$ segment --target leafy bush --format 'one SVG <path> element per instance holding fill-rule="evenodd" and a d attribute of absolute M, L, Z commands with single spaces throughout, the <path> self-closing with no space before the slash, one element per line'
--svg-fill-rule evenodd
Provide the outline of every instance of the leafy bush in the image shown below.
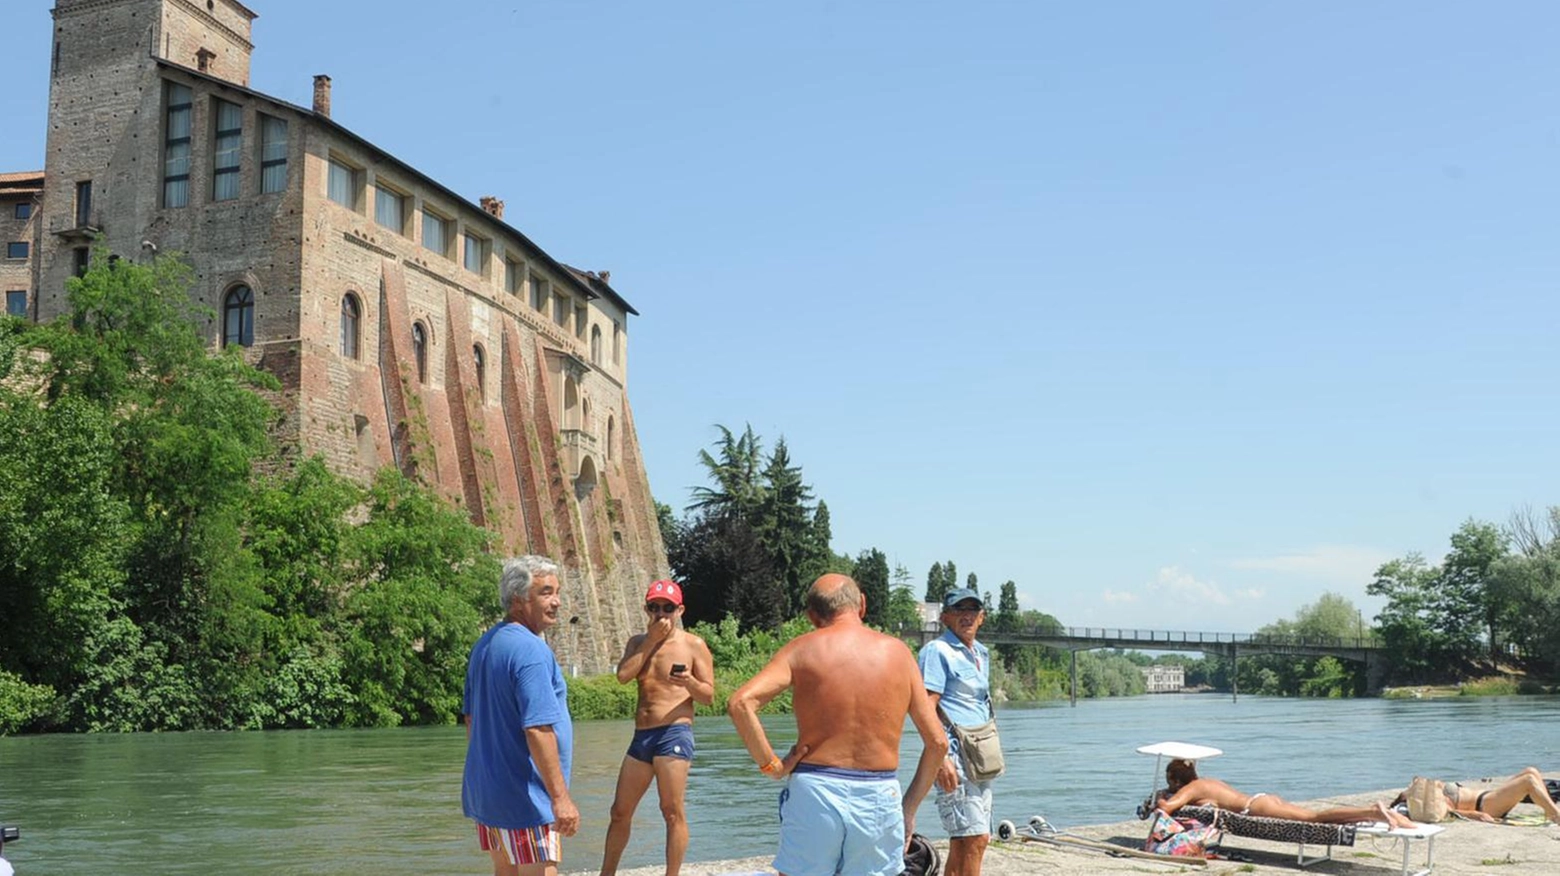
<path fill-rule="evenodd" d="M 620 684 L 615 675 L 600 675 L 580 678 L 567 678 L 569 710 L 573 720 L 621 719 L 633 717 L 637 704 L 637 684 Z"/>
<path fill-rule="evenodd" d="M 1511 678 L 1498 676 L 1494 676 L 1465 682 L 1459 686 L 1459 696 L 1508 696 L 1517 694 L 1519 691 L 1517 682 Z"/>
<path fill-rule="evenodd" d="M 0 670 L 0 735 L 8 735 L 38 726 L 52 710 L 57 700 L 56 691 L 45 685 L 28 684 L 15 674 Z"/>

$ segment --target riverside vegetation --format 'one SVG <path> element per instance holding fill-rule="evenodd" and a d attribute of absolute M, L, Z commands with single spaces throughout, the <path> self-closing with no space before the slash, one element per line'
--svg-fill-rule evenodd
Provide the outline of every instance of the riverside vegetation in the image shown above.
<path fill-rule="evenodd" d="M 0 702 L 0 732 L 298 728 L 451 723 L 457 718 L 468 646 L 498 615 L 491 589 L 498 573 L 491 535 L 426 487 L 389 468 L 363 486 L 274 444 L 276 381 L 231 349 L 212 351 L 196 328 L 214 318 L 188 301 L 189 267 L 171 255 L 140 265 L 95 254 L 87 273 L 69 282 L 69 313 L 46 325 L 0 316 Z M 832 551 L 828 505 L 814 499 L 782 438 L 766 456 L 759 436 L 722 428 L 715 446 L 699 455 L 710 476 L 679 519 L 667 505 L 657 506 L 674 574 L 687 585 L 688 621 L 711 645 L 717 668 L 717 714 L 727 693 L 806 627 L 799 604 L 807 583 L 826 570 L 853 573 L 868 597 L 869 622 L 888 629 L 919 622 L 912 575 L 875 546 L 848 557 Z M 1438 567 L 1414 555 L 1385 564 L 1369 587 L 1388 601 L 1369 630 L 1349 601 L 1332 594 L 1262 631 L 1331 636 L 1375 635 L 1386 645 L 1395 681 L 1423 684 L 1511 665 L 1553 675 L 1560 667 L 1560 510 L 1543 518 L 1518 514 L 1506 529 L 1471 521 L 1452 537 L 1452 550 Z M 1257 657 L 1235 666 L 1242 690 L 1287 695 L 1348 696 L 1363 690 L 1358 671 L 1337 661 Z M 1067 686 L 1067 655 L 1040 647 L 1000 645 L 992 680 L 1009 701 L 1061 697 Z M 1142 693 L 1141 654 L 1080 653 L 1080 695 L 1115 696 Z M 605 676 L 571 680 L 571 702 L 580 718 L 632 715 L 633 689 Z M 1019 608 L 1015 581 L 985 592 L 991 629 L 1058 623 L 1050 614 Z M 1227 688 L 1232 669 L 1218 658 L 1171 658 L 1186 663 L 1188 684 Z M 954 586 L 980 587 L 948 560 L 929 569 L 922 598 L 933 602 Z"/>

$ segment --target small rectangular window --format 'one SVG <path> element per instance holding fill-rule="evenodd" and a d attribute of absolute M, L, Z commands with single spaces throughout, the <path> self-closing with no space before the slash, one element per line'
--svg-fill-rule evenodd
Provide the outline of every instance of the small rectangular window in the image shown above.
<path fill-rule="evenodd" d="M 559 326 L 567 329 L 571 310 L 568 297 L 561 294 L 554 294 L 553 299 L 553 320 Z"/>
<path fill-rule="evenodd" d="M 270 193 L 286 191 L 287 183 L 288 122 L 283 119 L 261 114 L 260 119 L 261 145 L 261 193 Z"/>
<path fill-rule="evenodd" d="M 449 221 L 427 210 L 423 210 L 422 241 L 425 248 L 442 255 L 448 255 L 450 242 Z"/>
<path fill-rule="evenodd" d="M 487 255 L 487 241 L 475 235 L 468 233 L 464 235 L 463 263 L 465 268 L 473 273 L 484 274 L 486 269 Z"/>
<path fill-rule="evenodd" d="M 170 208 L 187 206 L 191 145 L 192 94 L 189 87 L 175 83 L 168 83 L 166 99 L 167 105 L 165 124 L 165 136 L 163 205 Z"/>
<path fill-rule="evenodd" d="M 75 276 L 79 277 L 86 274 L 90 265 L 90 250 L 86 247 L 73 248 L 73 267 Z"/>
<path fill-rule="evenodd" d="M 518 296 L 521 292 L 521 282 L 522 272 L 521 265 L 514 260 L 506 258 L 504 279 L 506 292 Z"/>
<path fill-rule="evenodd" d="M 575 333 L 577 338 L 584 340 L 586 335 L 586 331 L 588 326 L 588 319 L 587 308 L 582 305 L 576 305 L 575 310 Z"/>
<path fill-rule="evenodd" d="M 29 219 L 32 213 L 32 204 L 29 202 L 19 202 L 15 204 L 14 215 L 16 219 L 23 220 Z"/>
<path fill-rule="evenodd" d="M 349 209 L 357 210 L 358 171 L 332 158 L 329 162 L 327 194 L 329 199 Z"/>
<path fill-rule="evenodd" d="M 30 246 L 28 242 L 8 242 L 6 259 L 24 259 L 28 258 Z"/>
<path fill-rule="evenodd" d="M 377 223 L 399 234 L 405 234 L 406 197 L 381 185 L 375 185 L 375 219 Z"/>
<path fill-rule="evenodd" d="M 76 186 L 75 228 L 84 228 L 91 225 L 92 190 L 92 181 L 79 181 Z"/>
<path fill-rule="evenodd" d="M 531 290 L 531 305 L 534 310 L 545 313 L 548 297 L 545 280 L 538 275 L 533 273 L 529 278 Z"/>
<path fill-rule="evenodd" d="M 240 192 L 240 181 L 242 134 L 242 108 L 235 104 L 220 100 L 215 100 L 216 125 L 213 158 L 213 201 L 236 199 Z"/>
<path fill-rule="evenodd" d="M 11 316 L 24 318 L 27 314 L 27 292 L 24 290 L 6 291 L 6 313 Z"/>

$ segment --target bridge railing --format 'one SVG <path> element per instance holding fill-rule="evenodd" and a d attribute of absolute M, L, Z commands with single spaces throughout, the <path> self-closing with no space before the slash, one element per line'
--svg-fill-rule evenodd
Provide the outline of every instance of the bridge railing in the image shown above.
<path fill-rule="evenodd" d="M 1331 637 L 1191 631 L 1096 627 L 1076 627 L 1041 624 L 998 629 L 995 625 L 985 626 L 984 633 L 1040 638 L 1126 642 L 1152 649 L 1153 644 L 1194 645 L 1198 644 L 1219 645 L 1243 644 L 1268 647 L 1297 647 L 1347 649 L 1372 649 L 1381 647 L 1381 641 L 1372 636 L 1348 637 Z M 938 622 L 926 622 L 919 631 L 925 634 L 937 634 L 942 630 Z M 901 633 L 915 631 L 914 624 L 901 629 Z"/>

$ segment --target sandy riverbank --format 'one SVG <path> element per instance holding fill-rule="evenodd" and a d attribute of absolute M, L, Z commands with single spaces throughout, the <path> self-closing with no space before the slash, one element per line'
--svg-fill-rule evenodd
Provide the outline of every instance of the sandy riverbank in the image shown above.
<path fill-rule="evenodd" d="M 1224 847 L 1250 858 L 1250 862 L 1211 860 L 1207 867 L 1191 866 L 1172 860 L 1162 862 L 1138 858 L 1117 858 L 1101 853 L 1067 850 L 1039 844 L 992 842 L 983 876 L 1027 876 L 1038 873 L 1066 876 L 1125 876 L 1148 873 L 1269 874 L 1337 874 L 1341 876 L 1393 876 L 1402 872 L 1403 848 L 1397 841 L 1360 836 L 1355 846 L 1334 848 L 1333 859 L 1302 869 L 1295 865 L 1296 846 L 1230 837 Z M 1560 873 L 1560 825 L 1520 826 L 1452 820 L 1434 841 L 1434 873 L 1449 876 L 1480 874 L 1487 876 L 1536 876 Z M 1148 823 L 1133 820 L 1073 829 L 1070 833 L 1134 849 L 1141 849 Z M 755 858 L 686 864 L 682 876 L 725 876 L 729 874 L 773 874 L 769 856 Z M 1395 790 L 1327 798 L 1306 803 L 1310 806 L 1358 805 L 1393 796 Z M 1425 842 L 1415 842 L 1408 872 L 1423 868 Z M 620 870 L 620 876 L 662 876 L 663 866 Z M 1541 812 L 1535 805 L 1523 804 L 1513 812 L 1514 816 Z M 1477 780 L 1462 784 L 1477 788 L 1486 784 Z M 939 850 L 946 854 L 946 841 L 938 841 Z"/>

